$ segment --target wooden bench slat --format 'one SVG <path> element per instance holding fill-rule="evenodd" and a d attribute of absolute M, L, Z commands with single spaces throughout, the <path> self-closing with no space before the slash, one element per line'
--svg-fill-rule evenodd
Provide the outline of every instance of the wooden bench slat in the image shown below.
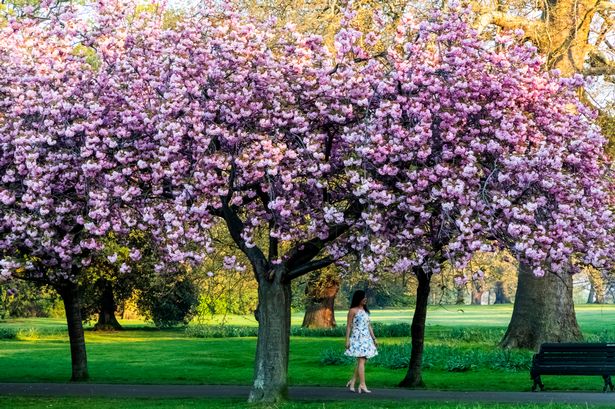
<path fill-rule="evenodd" d="M 538 353 L 534 355 L 530 374 L 534 380 L 533 391 L 540 385 L 541 391 L 544 387 L 539 375 L 591 375 L 602 376 L 605 382 L 603 390 L 610 388 L 612 391 L 615 387 L 611 381 L 611 375 L 615 375 L 615 343 L 543 343 Z"/>

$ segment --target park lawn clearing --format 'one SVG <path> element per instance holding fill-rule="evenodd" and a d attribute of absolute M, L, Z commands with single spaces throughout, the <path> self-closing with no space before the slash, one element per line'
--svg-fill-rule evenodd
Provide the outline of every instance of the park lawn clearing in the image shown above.
<path fill-rule="evenodd" d="M 195 399 L 135 399 L 90 398 L 47 397 L 7 397 L 0 400 L 0 408 L 13 409 L 32 409 L 47 408 L 70 409 L 120 409 L 124 408 L 139 409 L 194 409 L 198 408 L 207 409 L 324 409 L 591 409 L 605 408 L 607 406 L 551 404 L 494 404 L 460 403 L 409 402 L 395 401 L 360 401 L 356 400 L 348 401 L 316 402 L 295 402 L 279 403 L 272 406 L 247 404 L 245 400 Z"/>
<path fill-rule="evenodd" d="M 157 330 L 136 321 L 126 323 L 126 331 L 110 332 L 86 331 L 91 383 L 156 384 L 225 384 L 250 385 L 252 378 L 256 341 L 255 337 L 233 338 L 188 338 L 182 329 Z M 61 320 L 43 319 L 25 319 L 0 323 L 0 328 L 13 328 L 19 331 L 16 339 L 0 339 L 0 367 L 12 369 L 0 372 L 0 382 L 66 382 L 70 376 L 70 353 L 64 324 Z M 497 350 L 498 333 L 502 333 L 512 310 L 511 305 L 499 306 L 432 306 L 428 315 L 428 330 L 426 338 L 426 361 L 432 358 L 430 351 L 448 354 L 453 362 L 469 352 L 476 354 L 492 354 Z M 292 336 L 290 347 L 289 381 L 290 385 L 343 386 L 351 375 L 352 364 L 324 365 L 322 361 L 323 351 L 343 351 L 343 337 L 316 337 Z M 424 378 L 428 388 L 434 390 L 485 391 L 529 391 L 531 384 L 528 369 L 511 370 L 474 367 L 458 372 L 446 370 L 441 367 L 425 367 Z M 586 335 L 615 334 L 615 305 L 581 305 L 576 307 L 579 321 Z M 599 377 L 587 377 L 545 376 L 543 380 L 548 390 L 572 390 L 601 391 L 602 381 Z M 376 388 L 394 388 L 405 374 L 405 368 L 393 369 L 368 363 L 367 372 L 368 386 Z M 372 313 L 375 322 L 395 323 L 411 319 L 412 310 L 383 310 Z M 381 345 L 405 344 L 409 342 L 409 337 L 379 338 Z M 240 319 L 231 317 L 229 324 L 238 325 Z M 490 333 L 491 337 L 481 338 L 484 333 Z M 300 314 L 295 314 L 293 318 L 295 324 Z"/>
<path fill-rule="evenodd" d="M 211 339 L 189 338 L 176 331 L 144 331 L 131 330 L 114 333 L 86 332 L 91 383 L 155 384 L 250 384 L 253 373 L 253 363 L 256 341 L 254 337 Z M 10 340 L 0 341 L 0 365 L 13 370 L 0 372 L 0 382 L 66 382 L 70 375 L 70 357 L 66 340 L 59 336 L 49 336 L 30 341 Z M 342 348 L 344 341 L 334 338 L 291 337 L 289 379 L 291 385 L 343 386 L 353 370 L 351 365 L 324 365 L 319 362 L 322 350 Z M 461 372 L 425 369 L 424 379 L 430 389 L 453 390 L 518 391 L 528 391 L 531 385 L 527 371 L 514 372 L 485 369 L 478 369 Z M 546 377 L 544 381 L 549 390 L 600 390 L 603 381 L 596 377 Z M 393 388 L 403 377 L 405 369 L 392 369 L 367 365 L 368 385 L 377 388 Z M 381 339 L 382 343 L 403 343 L 403 339 Z"/>

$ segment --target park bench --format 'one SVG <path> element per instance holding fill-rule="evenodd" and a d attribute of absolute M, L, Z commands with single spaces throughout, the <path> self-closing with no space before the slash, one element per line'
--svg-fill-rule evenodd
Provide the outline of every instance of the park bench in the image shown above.
<path fill-rule="evenodd" d="M 540 348 L 539 352 L 533 356 L 532 366 L 530 370 L 530 375 L 533 381 L 532 391 L 536 391 L 538 386 L 541 390 L 545 390 L 541 379 L 541 375 L 591 375 L 602 376 L 604 383 L 603 391 L 607 392 L 607 387 L 613 392 L 614 386 L 611 380 L 611 375 L 615 373 L 615 343 L 543 343 Z"/>

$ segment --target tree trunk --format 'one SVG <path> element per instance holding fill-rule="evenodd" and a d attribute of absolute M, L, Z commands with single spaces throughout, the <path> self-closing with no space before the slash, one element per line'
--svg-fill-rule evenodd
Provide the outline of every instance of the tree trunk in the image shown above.
<path fill-rule="evenodd" d="M 595 289 L 596 294 L 594 303 L 597 304 L 604 304 L 605 302 L 605 292 L 603 287 L 597 286 Z"/>
<path fill-rule="evenodd" d="M 302 326 L 308 328 L 332 328 L 336 326 L 334 311 L 335 298 L 339 290 L 339 280 L 329 276 L 314 272 L 310 276 L 305 289 L 306 297 L 306 309 Z"/>
<path fill-rule="evenodd" d="M 71 382 L 77 382 L 87 381 L 89 377 L 87 364 L 87 360 L 84 331 L 83 329 L 78 285 L 74 283 L 69 283 L 60 287 L 58 291 L 63 300 L 66 316 L 70 343 L 72 371 Z"/>
<path fill-rule="evenodd" d="M 456 293 L 456 305 L 461 305 L 465 304 L 464 289 L 462 288 L 457 288 Z"/>
<path fill-rule="evenodd" d="M 418 283 L 416 305 L 411 326 L 411 355 L 408 370 L 404 379 L 400 382 L 398 386 L 411 388 L 424 386 L 421 373 L 422 367 L 422 359 L 424 348 L 425 325 L 430 288 L 430 278 L 432 277 L 421 269 L 417 274 Z"/>
<path fill-rule="evenodd" d="M 587 302 L 587 304 L 591 304 L 594 303 L 595 295 L 595 290 L 593 286 L 590 281 L 590 287 Z"/>
<path fill-rule="evenodd" d="M 483 291 L 481 290 L 473 290 L 472 293 L 472 297 L 471 304 L 474 305 L 481 305 L 482 303 L 482 299 Z"/>
<path fill-rule="evenodd" d="M 597 270 L 593 268 L 587 268 L 586 272 L 591 285 L 590 292 L 591 299 L 588 299 L 588 303 L 603 304 L 605 303 L 605 286 L 604 279 L 601 273 Z"/>
<path fill-rule="evenodd" d="M 504 348 L 523 348 L 536 349 L 544 342 L 554 342 L 577 341 L 582 339 L 582 334 L 576 320 L 572 295 L 572 276 L 567 273 L 563 273 L 561 278 L 549 272 L 545 277 L 536 277 L 527 265 L 520 264 L 518 283 L 512 317 L 505 335 L 500 344 Z"/>
<path fill-rule="evenodd" d="M 495 294 L 495 299 L 494 304 L 507 304 L 511 302 L 504 290 L 504 283 L 501 281 L 497 281 L 495 284 L 494 290 Z"/>
<path fill-rule="evenodd" d="M 122 328 L 115 316 L 116 306 L 113 291 L 112 283 L 107 280 L 103 280 L 104 282 L 102 283 L 103 289 L 100 302 L 100 308 L 98 321 L 94 327 L 95 330 L 121 330 Z"/>
<path fill-rule="evenodd" d="M 558 68 L 563 76 L 568 77 L 583 71 L 586 65 L 587 58 L 595 47 L 589 42 L 592 25 L 595 21 L 594 16 L 599 12 L 598 1 L 594 0 L 551 0 L 543 2 L 536 3 L 538 8 L 542 13 L 541 20 L 527 19 L 517 16 L 507 15 L 495 17 L 492 22 L 505 29 L 513 30 L 518 28 L 524 30 L 526 35 L 537 47 L 540 53 L 546 56 L 548 69 Z M 591 64 L 598 66 L 603 64 Z"/>
<path fill-rule="evenodd" d="M 283 281 L 283 267 L 277 267 L 274 272 L 272 280 L 260 278 L 258 289 L 258 298 L 259 302 L 256 314 L 259 324 L 255 364 L 254 383 L 248 400 L 253 403 L 274 403 L 286 399 L 288 390 L 287 379 L 289 351 L 291 286 L 289 282 Z"/>
<path fill-rule="evenodd" d="M 605 285 L 605 304 L 607 301 L 607 297 L 611 302 L 615 302 L 615 289 L 611 283 L 607 283 L 609 284 Z"/>

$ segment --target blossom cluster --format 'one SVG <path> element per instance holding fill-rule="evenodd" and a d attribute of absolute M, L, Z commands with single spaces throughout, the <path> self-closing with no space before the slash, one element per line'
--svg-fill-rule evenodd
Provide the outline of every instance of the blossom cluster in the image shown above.
<path fill-rule="evenodd" d="M 336 35 L 336 52 L 330 53 L 319 36 L 300 34 L 290 25 L 280 34 L 230 8 L 204 7 L 168 23 L 163 6 L 146 12 L 127 2 L 104 0 L 85 16 L 70 7 L 51 19 L 11 18 L 0 31 L 0 246 L 3 277 L 22 270 L 50 279 L 72 279 L 102 249 L 105 235 L 123 236 L 133 230 L 147 231 L 165 251 L 165 262 L 198 263 L 214 248 L 209 232 L 218 218 L 240 233 L 232 237 L 244 252 L 255 248 L 264 230 L 270 243 L 286 242 L 289 248 L 318 239 L 328 244 L 327 252 L 339 259 L 351 249 L 362 253 L 363 268 L 373 271 L 393 246 L 402 257 L 394 268 L 401 271 L 418 267 L 437 272 L 444 258 L 462 266 L 474 252 L 505 245 L 540 274 L 546 269 L 568 269 L 574 256 L 594 265 L 604 265 L 613 253 L 613 187 L 602 152 L 603 138 L 592 124 L 593 115 L 574 96 L 580 79 L 564 79 L 542 71 L 542 62 L 532 47 L 504 38 L 492 49 L 469 28 L 467 11 L 436 14 L 424 23 L 399 26 L 397 42 L 384 59 L 371 58 L 361 47 L 361 34 L 347 25 Z M 271 250 L 268 262 L 277 266 L 287 259 Z M 130 259 L 139 261 L 139 249 L 130 249 Z M 228 258 L 226 268 L 245 268 Z M 348 234 L 335 236 L 342 226 Z"/>
<path fill-rule="evenodd" d="M 521 44 L 510 36 L 497 38 L 498 48 L 489 47 L 470 26 L 471 14 L 463 9 L 451 14 L 436 13 L 409 35 L 410 27 L 390 54 L 394 72 L 380 85 L 380 97 L 359 148 L 359 157 L 366 172 L 359 174 L 357 188 L 367 205 L 364 223 L 379 242 L 411 254 L 409 268 L 418 266 L 430 272 L 438 272 L 444 260 L 451 260 L 456 267 L 463 268 L 476 251 L 489 251 L 495 247 L 508 248 L 521 261 L 530 265 L 537 276 L 549 271 L 573 272 L 576 261 L 612 269 L 615 220 L 613 212 L 614 184 L 603 150 L 605 140 L 592 122 L 594 116 L 577 98 L 578 87 L 583 84 L 582 77 L 560 78 L 557 72 L 544 72 L 542 60 L 530 44 Z M 366 266 L 372 266 L 387 253 L 381 247 L 378 252 L 368 252 Z"/>

